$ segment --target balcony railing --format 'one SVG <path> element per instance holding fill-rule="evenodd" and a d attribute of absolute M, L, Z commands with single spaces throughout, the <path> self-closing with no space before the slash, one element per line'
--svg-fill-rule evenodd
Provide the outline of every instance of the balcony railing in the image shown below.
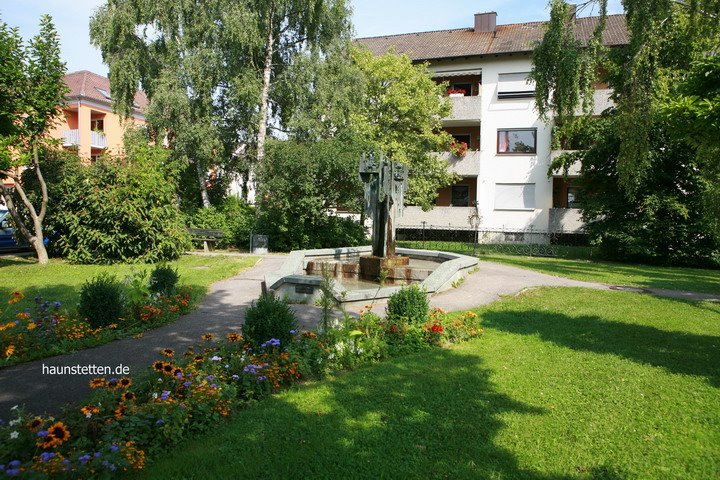
<path fill-rule="evenodd" d="M 479 96 L 470 96 L 450 97 L 452 104 L 452 111 L 449 117 L 442 119 L 446 121 L 480 121 L 481 117 L 481 103 L 482 97 L 478 95 Z"/>
<path fill-rule="evenodd" d="M 424 221 L 427 225 L 440 226 L 451 228 L 467 227 L 469 223 L 468 217 L 475 212 L 475 207 L 442 207 L 436 206 L 432 210 L 425 212 L 419 207 L 413 206 L 404 207 L 403 215 L 396 219 L 396 225 L 398 228 L 409 227 L 414 227 L 422 225 Z"/>
<path fill-rule="evenodd" d="M 107 140 L 105 134 L 101 132 L 91 131 L 91 148 L 107 148 Z"/>
<path fill-rule="evenodd" d="M 472 151 L 468 150 L 463 157 L 457 157 L 447 152 L 438 153 L 441 157 L 447 160 L 450 167 L 450 170 L 459 175 L 464 176 L 475 176 L 479 175 L 480 167 L 480 151 Z"/>
<path fill-rule="evenodd" d="M 73 129 L 69 130 L 63 130 L 63 146 L 68 147 L 75 146 L 79 145 L 80 141 L 79 129 Z"/>
<path fill-rule="evenodd" d="M 582 218 L 582 213 L 581 209 L 573 208 L 551 208 L 549 211 L 549 220 L 548 231 L 553 232 L 578 233 L 582 232 L 584 225 Z"/>

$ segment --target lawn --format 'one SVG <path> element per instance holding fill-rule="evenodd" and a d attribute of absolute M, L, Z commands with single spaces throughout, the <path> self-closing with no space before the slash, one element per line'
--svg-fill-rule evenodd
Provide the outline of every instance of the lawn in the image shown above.
<path fill-rule="evenodd" d="M 720 304 L 692 303 L 621 292 L 556 288 L 531 291 L 477 310 L 487 328 L 482 338 L 442 350 L 434 350 L 374 365 L 285 392 L 242 412 L 211 433 L 180 445 L 145 471 L 141 478 L 526 478 L 530 479 L 621 478 L 720 478 Z"/>
<path fill-rule="evenodd" d="M 151 266 L 142 264 L 94 265 L 75 265 L 54 259 L 46 266 L 38 266 L 34 258 L 7 257 L 0 259 L 0 299 L 7 299 L 10 292 L 20 290 L 26 297 L 26 303 L 38 294 L 48 301 L 58 301 L 73 311 L 78 300 L 80 289 L 83 283 L 102 272 L 109 272 L 121 279 L 132 272 L 142 269 L 150 270 Z M 217 281 L 234 275 L 256 263 L 258 257 L 232 257 L 187 255 L 168 263 L 179 271 L 181 285 L 190 285 L 198 291 L 198 295 L 204 295 L 208 286 Z M 1 307 L 0 322 L 4 319 L 14 319 L 15 312 L 21 309 L 24 303 L 11 307 Z M 6 303 L 0 300 L 0 305 Z"/>

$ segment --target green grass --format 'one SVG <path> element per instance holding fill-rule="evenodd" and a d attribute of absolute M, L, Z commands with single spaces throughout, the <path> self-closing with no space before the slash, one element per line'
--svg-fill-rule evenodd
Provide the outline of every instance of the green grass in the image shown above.
<path fill-rule="evenodd" d="M 8 257 L 0 259 L 0 319 L 14 319 L 15 313 L 30 305 L 31 299 L 38 295 L 49 301 L 58 301 L 74 312 L 79 296 L 79 292 L 83 283 L 101 272 L 111 272 L 121 279 L 134 270 L 145 269 L 149 270 L 152 266 L 143 264 L 131 265 L 124 264 L 114 265 L 73 265 L 60 260 L 51 260 L 49 265 L 39 266 L 33 258 Z M 181 285 L 192 285 L 198 296 L 203 296 L 209 285 L 219 280 L 232 276 L 256 263 L 258 257 L 223 257 L 189 255 L 168 263 L 179 271 Z M 11 291 L 22 291 L 26 298 L 24 302 L 10 306 L 3 306 Z"/>
<path fill-rule="evenodd" d="M 580 479 L 663 478 L 703 479 L 720 477 L 720 304 L 682 302 L 629 293 L 560 288 L 535 290 L 478 310 L 486 327 L 485 336 L 471 342 L 377 364 L 275 396 L 241 413 L 211 433 L 182 444 L 144 471 L 140 478 L 467 478 Z"/>
<path fill-rule="evenodd" d="M 691 268 L 653 266 L 608 262 L 563 259 L 559 258 L 526 257 L 503 255 L 487 255 L 479 257 L 483 260 L 494 261 L 510 265 L 534 270 L 553 275 L 571 278 L 578 280 L 612 284 L 699 292 L 720 295 L 720 270 Z"/>

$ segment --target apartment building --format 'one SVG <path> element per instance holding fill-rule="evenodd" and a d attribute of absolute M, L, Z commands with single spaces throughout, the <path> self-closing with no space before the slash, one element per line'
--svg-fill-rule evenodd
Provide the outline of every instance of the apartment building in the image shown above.
<path fill-rule="evenodd" d="M 112 110 L 112 99 L 109 78 L 87 71 L 78 71 L 65 75 L 64 80 L 70 90 L 66 97 L 66 105 L 63 109 L 63 114 L 49 133 L 52 138 L 60 139 L 64 148 L 77 150 L 80 157 L 89 160 L 95 160 L 104 153 L 118 154 L 122 151 L 123 137 L 126 128 L 131 125 L 145 125 L 143 110 L 148 104 L 147 96 L 139 90 L 135 96 L 132 114 L 128 119 L 122 119 Z"/>
<path fill-rule="evenodd" d="M 451 230 L 469 227 L 469 216 L 477 212 L 481 219 L 481 229 L 511 232 L 521 230 L 579 232 L 582 228 L 579 208 L 582 200 L 572 182 L 579 172 L 579 166 L 574 166 L 566 179 L 561 174 L 548 179 L 548 168 L 553 158 L 561 152 L 551 150 L 552 124 L 541 120 L 536 110 L 534 85 L 527 79 L 531 68 L 531 51 L 544 34 L 546 22 L 538 22 L 498 25 L 496 12 L 475 14 L 473 27 L 356 39 L 378 56 L 392 48 L 398 53 L 406 54 L 415 62 L 427 62 L 437 82 L 448 82 L 452 114 L 443 120 L 443 128 L 457 140 L 469 146 L 464 156 L 441 153 L 461 179 L 456 184 L 440 190 L 435 208 L 426 213 L 417 207 L 408 207 L 396 224 L 399 228 L 412 229 L 424 225 Z M 608 16 L 604 41 L 607 46 L 623 45 L 629 41 L 623 15 Z M 595 28 L 597 17 L 574 18 L 578 41 L 587 41 Z M 608 85 L 596 84 L 595 109 L 597 115 L 611 105 Z"/>

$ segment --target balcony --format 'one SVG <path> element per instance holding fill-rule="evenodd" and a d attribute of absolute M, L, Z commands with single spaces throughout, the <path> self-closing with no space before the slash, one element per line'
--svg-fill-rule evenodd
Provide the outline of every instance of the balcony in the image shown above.
<path fill-rule="evenodd" d="M 573 208 L 551 208 L 549 211 L 549 222 L 548 229 L 550 232 L 581 233 L 583 230 L 584 224 L 581 217 L 581 209 Z"/>
<path fill-rule="evenodd" d="M 482 98 L 479 94 L 475 96 L 468 96 L 450 97 L 452 105 L 452 110 L 450 116 L 443 119 L 443 122 L 446 126 L 459 125 L 479 124 L 481 117 L 481 102 Z"/>
<path fill-rule="evenodd" d="M 448 152 L 442 152 L 437 154 L 448 162 L 451 171 L 462 176 L 478 176 L 480 169 L 480 152 L 468 150 L 463 157 L 457 157 L 452 155 Z"/>
<path fill-rule="evenodd" d="M 92 148 L 99 148 L 103 149 L 107 147 L 107 140 L 105 134 L 102 132 L 95 131 L 91 131 L 91 139 L 90 143 Z"/>
<path fill-rule="evenodd" d="M 79 145 L 80 141 L 79 129 L 74 129 L 70 130 L 63 130 L 63 147 L 70 147 Z"/>
<path fill-rule="evenodd" d="M 572 164 L 568 170 L 567 175 L 572 177 L 580 175 L 581 163 L 580 161 L 577 161 Z M 551 162 L 553 162 L 561 155 L 567 153 L 572 153 L 578 150 L 552 150 L 550 158 Z M 556 175 L 562 175 L 565 173 L 561 171 L 556 173 Z"/>
<path fill-rule="evenodd" d="M 428 226 L 455 228 L 469 226 L 468 218 L 475 212 L 475 207 L 435 207 L 431 210 L 427 212 L 422 211 L 421 207 L 413 206 L 404 207 L 403 215 L 396 219 L 396 226 L 399 228 L 418 228 L 422 226 L 424 221 Z"/>

